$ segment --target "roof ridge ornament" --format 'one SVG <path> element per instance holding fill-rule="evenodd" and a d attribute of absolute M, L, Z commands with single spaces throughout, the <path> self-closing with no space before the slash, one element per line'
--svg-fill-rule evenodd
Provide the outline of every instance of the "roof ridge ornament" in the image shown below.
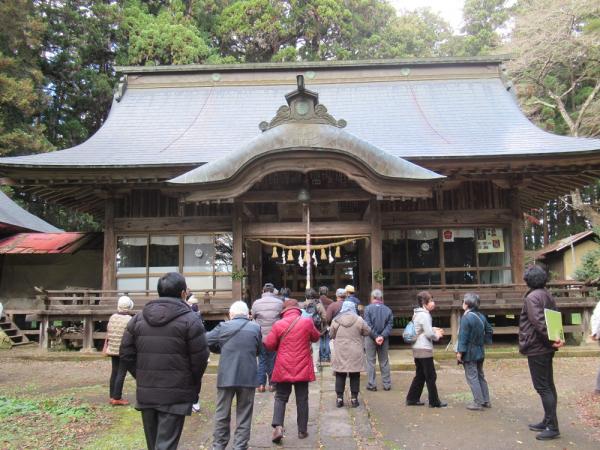
<path fill-rule="evenodd" d="M 275 116 L 270 122 L 264 121 L 259 124 L 259 129 L 264 132 L 277 126 L 287 123 L 302 123 L 331 125 L 339 128 L 343 128 L 348 124 L 344 119 L 337 120 L 330 114 L 325 106 L 319 102 L 317 93 L 305 88 L 304 75 L 297 75 L 297 89 L 285 95 L 288 105 L 284 105 L 279 108 Z"/>

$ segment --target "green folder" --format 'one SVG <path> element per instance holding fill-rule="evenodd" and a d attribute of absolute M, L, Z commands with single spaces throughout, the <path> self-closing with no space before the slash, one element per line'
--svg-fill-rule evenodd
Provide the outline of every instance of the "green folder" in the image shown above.
<path fill-rule="evenodd" d="M 562 315 L 560 312 L 548 309 L 544 309 L 544 312 L 548 335 L 550 341 L 556 341 L 558 340 L 565 341 L 563 326 L 562 321 Z"/>

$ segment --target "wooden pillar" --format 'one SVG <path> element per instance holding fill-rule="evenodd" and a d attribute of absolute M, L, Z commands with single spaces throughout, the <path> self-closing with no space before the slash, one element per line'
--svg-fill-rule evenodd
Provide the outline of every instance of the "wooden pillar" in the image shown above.
<path fill-rule="evenodd" d="M 233 253 L 232 257 L 233 263 L 232 261 L 234 271 L 240 272 L 243 268 L 243 221 L 242 204 L 235 202 L 233 209 L 232 219 Z M 243 297 L 243 284 L 241 279 L 234 279 L 232 282 L 232 300 L 241 300 Z"/>
<path fill-rule="evenodd" d="M 114 200 L 112 197 L 108 197 L 105 201 L 104 245 L 103 250 L 103 266 L 102 289 L 105 290 L 116 290 L 116 242 L 114 228 Z"/>
<path fill-rule="evenodd" d="M 44 315 L 40 321 L 40 325 L 39 346 L 40 350 L 45 350 L 46 352 L 49 348 L 50 341 L 48 333 L 48 330 L 50 322 L 48 316 Z"/>
<path fill-rule="evenodd" d="M 520 193 L 518 188 L 513 188 L 510 195 L 511 203 L 511 211 L 512 215 L 511 226 L 511 254 L 512 280 L 513 284 L 523 284 L 524 262 L 524 247 L 523 224 L 523 215 L 520 203 Z"/>
<path fill-rule="evenodd" d="M 593 339 L 590 337 L 591 331 L 591 324 L 592 308 L 583 308 L 581 313 L 582 319 L 581 324 L 582 338 L 582 342 L 594 343 Z"/>
<path fill-rule="evenodd" d="M 83 340 L 81 352 L 90 352 L 95 351 L 93 340 L 93 327 L 94 329 L 93 322 L 93 318 L 90 314 L 90 316 L 83 318 Z"/>
<path fill-rule="evenodd" d="M 370 258 L 370 252 L 368 242 L 370 241 L 364 240 L 358 241 L 359 274 L 359 278 L 360 294 L 359 298 L 363 299 L 367 299 L 370 293 L 368 288 L 370 284 L 369 273 L 371 265 Z"/>
<path fill-rule="evenodd" d="M 458 336 L 460 317 L 460 309 L 453 308 L 451 311 L 450 321 L 451 333 L 451 343 L 455 345 L 458 341 Z"/>
<path fill-rule="evenodd" d="M 375 280 L 377 272 L 382 270 L 382 244 L 381 221 L 380 203 L 375 199 L 371 199 L 369 209 L 370 207 L 371 236 L 371 264 L 372 274 L 371 279 L 372 289 L 382 289 L 383 287 L 382 283 Z"/>

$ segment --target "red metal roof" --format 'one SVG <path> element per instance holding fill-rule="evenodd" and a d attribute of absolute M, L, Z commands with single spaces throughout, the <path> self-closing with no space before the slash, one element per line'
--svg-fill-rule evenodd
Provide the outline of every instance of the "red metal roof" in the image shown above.
<path fill-rule="evenodd" d="M 19 233 L 10 237 L 0 240 L 0 254 L 64 254 L 73 253 L 89 241 L 89 234 L 78 232 L 64 232 L 60 233 Z"/>

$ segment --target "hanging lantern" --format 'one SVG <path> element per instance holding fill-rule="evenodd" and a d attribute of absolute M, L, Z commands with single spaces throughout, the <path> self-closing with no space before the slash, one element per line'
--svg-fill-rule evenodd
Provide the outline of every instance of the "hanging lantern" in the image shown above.
<path fill-rule="evenodd" d="M 329 263 L 333 263 L 335 260 L 332 253 L 331 248 L 330 246 L 328 254 L 328 259 Z"/>
<path fill-rule="evenodd" d="M 323 249 L 322 247 L 320 254 L 320 259 L 322 260 L 326 260 L 327 258 L 326 252 L 324 247 Z"/>
<path fill-rule="evenodd" d="M 277 246 L 273 246 L 273 251 L 271 257 L 274 259 L 278 258 Z"/>
<path fill-rule="evenodd" d="M 290 249 L 288 250 L 287 259 L 291 261 L 294 259 L 292 249 Z"/>
<path fill-rule="evenodd" d="M 336 246 L 335 255 L 336 258 L 341 258 L 341 251 L 339 246 Z"/>

